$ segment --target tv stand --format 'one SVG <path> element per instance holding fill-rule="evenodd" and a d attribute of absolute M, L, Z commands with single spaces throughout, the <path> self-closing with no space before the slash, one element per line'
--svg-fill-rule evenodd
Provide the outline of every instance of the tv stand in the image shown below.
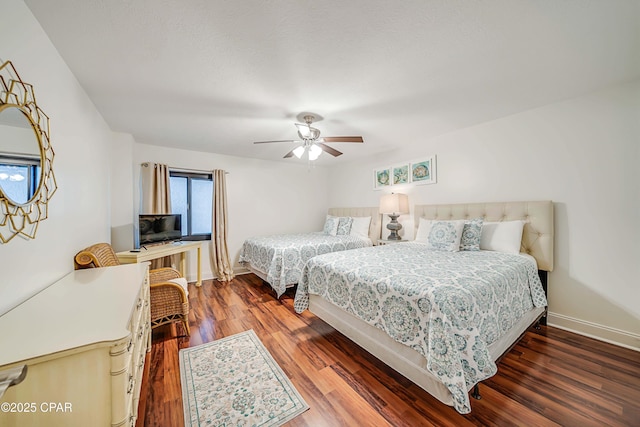
<path fill-rule="evenodd" d="M 197 249 L 197 277 L 196 286 L 200 287 L 202 283 L 201 270 L 201 241 L 183 241 L 179 244 L 163 244 L 159 245 L 142 247 L 138 252 L 127 251 L 119 252 L 116 254 L 121 264 L 128 264 L 149 261 L 171 255 L 180 254 L 180 262 L 179 271 L 186 279 L 186 252 Z"/>

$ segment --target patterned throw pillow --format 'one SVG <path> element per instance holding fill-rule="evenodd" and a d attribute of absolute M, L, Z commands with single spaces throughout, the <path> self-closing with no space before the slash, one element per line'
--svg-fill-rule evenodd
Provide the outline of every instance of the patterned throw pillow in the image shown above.
<path fill-rule="evenodd" d="M 433 223 L 427 240 L 427 245 L 432 249 L 437 250 L 454 252 L 459 251 L 462 234 L 462 230 L 464 226 L 464 220 L 458 221 L 437 221 Z"/>
<path fill-rule="evenodd" d="M 353 222 L 353 218 L 349 217 L 339 217 L 338 227 L 337 231 L 337 235 L 349 235 L 352 227 Z"/>
<path fill-rule="evenodd" d="M 421 217 L 415 241 L 426 243 L 428 248 L 434 250 L 455 252 L 460 250 L 460 243 L 465 220 L 446 221 L 428 220 Z"/>
<path fill-rule="evenodd" d="M 327 214 L 324 226 L 323 231 L 324 234 L 329 235 L 336 236 L 337 234 L 339 222 L 339 218 Z"/>
<path fill-rule="evenodd" d="M 464 225 L 460 245 L 460 251 L 479 251 L 482 232 L 483 222 L 483 218 L 474 218 L 476 219 L 467 220 Z"/>

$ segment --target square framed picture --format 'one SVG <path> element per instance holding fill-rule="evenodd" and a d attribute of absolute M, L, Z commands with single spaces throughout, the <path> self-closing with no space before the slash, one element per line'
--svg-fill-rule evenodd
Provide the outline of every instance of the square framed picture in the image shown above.
<path fill-rule="evenodd" d="M 425 184 L 433 184 L 437 182 L 437 178 L 436 176 L 437 172 L 436 167 L 436 156 L 434 155 L 422 160 L 410 163 L 410 178 L 411 182 L 418 185 Z"/>
<path fill-rule="evenodd" d="M 403 164 L 405 165 L 394 166 L 392 169 L 392 174 L 393 180 L 392 184 L 394 185 L 409 184 L 409 164 Z"/>
<path fill-rule="evenodd" d="M 379 190 L 383 188 L 388 187 L 392 184 L 392 169 L 388 167 L 374 170 L 374 190 Z"/>

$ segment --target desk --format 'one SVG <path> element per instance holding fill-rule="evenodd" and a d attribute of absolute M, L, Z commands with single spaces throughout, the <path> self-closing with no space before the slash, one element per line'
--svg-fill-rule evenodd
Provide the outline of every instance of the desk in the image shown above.
<path fill-rule="evenodd" d="M 186 252 L 190 250 L 197 249 L 197 277 L 196 286 L 200 287 L 202 283 L 201 272 L 201 242 L 197 241 L 193 242 L 182 242 L 174 244 L 167 244 L 154 246 L 150 246 L 145 250 L 143 247 L 139 252 L 123 251 L 116 254 L 121 264 L 141 263 L 139 262 L 149 261 L 171 255 L 180 254 L 180 265 L 179 270 L 186 279 Z"/>

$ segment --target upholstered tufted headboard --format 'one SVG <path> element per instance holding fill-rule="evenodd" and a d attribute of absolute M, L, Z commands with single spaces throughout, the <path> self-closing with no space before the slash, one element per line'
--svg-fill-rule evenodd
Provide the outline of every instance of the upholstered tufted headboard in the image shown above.
<path fill-rule="evenodd" d="M 381 226 L 382 222 L 378 207 L 369 207 L 353 208 L 347 207 L 345 208 L 329 208 L 328 215 L 339 216 L 364 217 L 371 216 L 371 221 L 369 229 L 369 237 L 375 246 L 381 235 Z"/>
<path fill-rule="evenodd" d="M 432 205 L 414 205 L 414 212 L 415 227 L 417 231 L 420 218 L 443 220 L 466 219 L 483 217 L 485 221 L 505 221 L 522 219 L 526 221 L 521 244 L 521 252 L 529 254 L 535 258 L 538 264 L 538 269 L 552 272 L 554 264 L 553 250 L 554 246 L 554 224 L 553 203 L 549 201 L 526 201 L 524 202 L 504 202 Z"/>

